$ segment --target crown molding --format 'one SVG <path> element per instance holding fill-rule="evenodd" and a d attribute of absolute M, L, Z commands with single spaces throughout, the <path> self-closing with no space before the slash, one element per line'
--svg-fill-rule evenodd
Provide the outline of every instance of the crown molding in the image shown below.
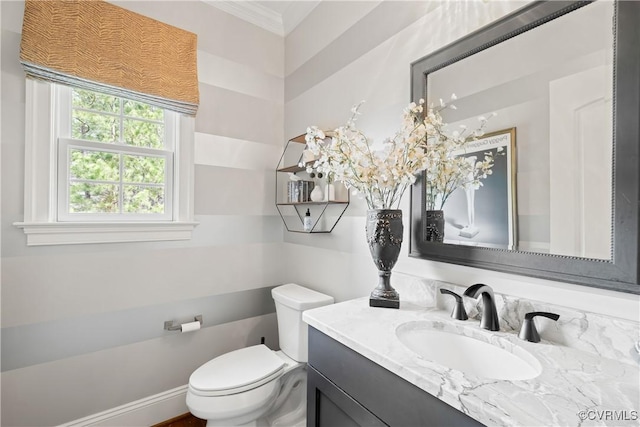
<path fill-rule="evenodd" d="M 214 0 L 213 0 L 203 0 L 204 2 L 221 10 L 278 35 L 284 36 L 285 34 L 282 16 L 273 10 L 259 4 L 253 1 Z"/>
<path fill-rule="evenodd" d="M 287 35 L 300 24 L 305 17 L 319 4 L 321 0 L 289 0 L 281 13 L 271 8 L 264 6 L 265 1 L 243 0 L 202 0 L 206 3 L 223 11 L 278 35 L 285 37 Z"/>
<path fill-rule="evenodd" d="M 290 1 L 288 5 L 282 14 L 285 37 L 287 35 L 297 27 L 315 7 L 319 5 L 320 0 L 305 0 L 303 1 Z"/>

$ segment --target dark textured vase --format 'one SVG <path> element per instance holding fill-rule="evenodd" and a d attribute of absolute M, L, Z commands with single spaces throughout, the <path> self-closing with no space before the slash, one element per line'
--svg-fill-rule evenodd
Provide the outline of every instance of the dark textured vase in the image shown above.
<path fill-rule="evenodd" d="M 442 243 L 444 239 L 444 229 L 445 223 L 444 218 L 444 214 L 443 210 L 426 210 L 426 241 L 434 242 L 438 242 Z"/>
<path fill-rule="evenodd" d="M 367 240 L 373 260 L 379 272 L 379 284 L 372 292 L 370 296 L 370 307 L 399 308 L 399 295 L 391 285 L 390 280 L 391 272 L 399 256 L 403 237 L 402 210 L 379 209 L 367 211 L 366 232 Z"/>

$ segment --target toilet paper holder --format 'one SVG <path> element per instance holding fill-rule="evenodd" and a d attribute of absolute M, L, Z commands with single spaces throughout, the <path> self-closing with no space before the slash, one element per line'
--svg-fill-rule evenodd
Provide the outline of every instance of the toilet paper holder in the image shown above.
<path fill-rule="evenodd" d="M 164 324 L 164 330 L 171 331 L 181 331 L 182 329 L 182 324 L 175 324 L 173 320 L 169 320 L 171 321 L 165 321 Z M 201 326 L 203 322 L 202 318 L 202 315 L 196 315 L 198 316 L 194 316 L 194 320 L 192 321 L 198 321 Z"/>

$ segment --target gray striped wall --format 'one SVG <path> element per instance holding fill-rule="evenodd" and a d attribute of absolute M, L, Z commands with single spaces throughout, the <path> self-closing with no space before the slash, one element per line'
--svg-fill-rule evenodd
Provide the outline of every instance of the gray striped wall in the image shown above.
<path fill-rule="evenodd" d="M 186 384 L 190 372 L 212 356 L 257 342 L 263 336 L 277 346 L 276 322 L 268 290 L 281 282 L 297 282 L 334 296 L 338 301 L 367 295 L 378 280 L 364 237 L 365 203 L 355 197 L 332 234 L 310 235 L 284 232 L 273 203 L 274 173 L 286 137 L 300 134 L 311 124 L 331 129 L 347 121 L 351 105 L 366 99 L 358 124 L 377 140 L 392 134 L 409 99 L 409 63 L 527 3 L 466 1 L 379 2 L 322 1 L 296 29 L 283 39 L 198 1 L 121 1 L 121 6 L 197 33 L 201 106 L 196 121 L 195 160 L 195 209 L 198 225 L 191 241 L 27 248 L 23 233 L 10 224 L 22 220 L 24 145 L 24 75 L 17 60 L 23 9 L 21 1 L 0 2 L 2 41 L 1 130 L 2 238 L 2 425 L 56 425 Z M 466 285 L 483 280 L 499 292 L 540 301 L 563 301 L 578 309 L 633 319 L 637 318 L 637 302 L 609 293 L 570 285 L 408 258 L 408 215 L 405 219 L 405 244 L 391 281 L 419 277 Z M 163 320 L 185 318 L 203 312 L 206 328 L 191 334 L 168 334 L 161 330 Z M 400 207 L 408 213 L 408 193 Z"/>
<path fill-rule="evenodd" d="M 52 321 L 2 328 L 2 371 L 8 371 L 62 359 L 176 334 L 176 332 L 163 329 L 164 321 L 171 321 L 177 325 L 194 321 L 194 314 L 203 317 L 202 328 L 210 327 L 254 317 L 266 315 L 275 311 L 270 288 L 260 288 L 249 290 L 222 294 L 131 309 L 79 316 Z"/>
<path fill-rule="evenodd" d="M 379 141 L 398 130 L 402 111 L 410 100 L 410 64 L 434 51 L 528 3 L 524 1 L 460 1 L 380 2 L 322 2 L 285 40 L 285 135 L 298 135 L 312 123 L 324 129 L 334 129 L 347 121 L 352 105 L 365 100 L 357 124 L 368 136 Z M 310 285 L 341 300 L 366 295 L 376 286 L 377 278 L 364 237 L 364 217 L 367 205 L 352 196 L 352 203 L 332 233 L 324 236 L 285 233 L 285 253 L 291 267 L 290 274 L 293 279 Z M 411 277 L 441 280 L 464 286 L 479 282 L 488 283 L 498 292 L 540 301 L 557 302 L 582 310 L 610 315 L 638 321 L 637 298 L 614 292 L 603 292 L 574 285 L 415 259 L 408 256 L 409 236 L 409 195 L 405 194 L 401 207 L 405 213 L 405 233 L 402 253 L 392 276 L 392 283 Z M 538 194 L 522 194 L 518 204 L 522 238 L 533 244 L 543 244 L 548 238 L 548 225 L 541 221 L 541 208 L 549 204 Z M 522 168 L 518 180 L 541 179 Z"/>
<path fill-rule="evenodd" d="M 274 170 L 282 151 L 284 135 L 284 39 L 231 16 L 201 1 L 117 1 L 121 6 L 198 34 L 198 68 L 201 104 L 195 123 L 195 219 L 199 222 L 190 241 L 68 246 L 26 247 L 24 234 L 11 223 L 22 220 L 24 165 L 24 74 L 18 61 L 23 5 L 22 1 L 0 2 L 2 25 L 1 65 L 2 207 L 2 426 L 51 426 L 93 414 L 186 384 L 192 371 L 207 360 L 226 351 L 258 343 L 263 335 L 268 345 L 278 349 L 277 330 L 270 288 L 286 281 L 286 271 L 282 269 L 283 234 L 281 221 L 273 204 Z M 163 331 L 164 320 L 187 321 L 194 315 L 203 314 L 203 330 L 186 334 Z"/>
<path fill-rule="evenodd" d="M 326 130 L 338 127 L 349 118 L 351 106 L 365 99 L 357 124 L 373 139 L 380 141 L 399 129 L 402 111 L 410 100 L 410 63 L 503 15 L 517 5 L 504 2 L 410 2 L 367 2 L 355 4 L 343 2 L 323 2 L 286 38 L 285 133 L 293 135 L 313 123 Z M 339 299 L 367 295 L 377 283 L 375 272 L 364 237 L 364 219 L 366 204 L 355 196 L 345 215 L 330 236 L 322 237 L 291 234 L 285 235 L 285 241 L 296 249 L 287 248 L 292 265 L 301 267 L 304 259 L 323 259 L 322 264 L 334 267 L 320 272 L 316 269 L 297 268 L 295 278 L 333 295 Z M 409 260 L 407 252 L 409 237 L 409 193 L 400 204 L 405 214 L 405 242 L 400 260 L 395 270 L 427 276 L 433 275 L 432 265 L 423 261 Z M 317 30 L 320 21 L 324 21 L 319 41 L 311 37 Z M 345 13 L 352 18 L 348 26 L 343 22 Z M 340 16 L 336 23 L 329 16 Z"/>

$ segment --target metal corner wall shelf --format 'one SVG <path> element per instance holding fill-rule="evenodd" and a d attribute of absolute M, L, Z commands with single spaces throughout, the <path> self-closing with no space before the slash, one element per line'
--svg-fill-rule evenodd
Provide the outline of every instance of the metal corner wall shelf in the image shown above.
<path fill-rule="evenodd" d="M 276 170 L 276 207 L 285 225 L 287 231 L 305 233 L 330 233 L 345 212 L 350 202 L 349 192 L 341 182 L 330 183 L 326 177 L 314 171 L 310 173 L 306 170 L 313 167 L 315 160 L 310 153 L 306 151 L 305 133 L 287 141 L 284 151 Z M 310 214 L 311 222 L 310 226 L 305 228 L 304 220 L 307 210 Z M 314 196 L 315 202 L 311 197 L 311 192 L 319 187 Z M 318 191 L 322 191 L 322 197 L 318 197 Z"/>

